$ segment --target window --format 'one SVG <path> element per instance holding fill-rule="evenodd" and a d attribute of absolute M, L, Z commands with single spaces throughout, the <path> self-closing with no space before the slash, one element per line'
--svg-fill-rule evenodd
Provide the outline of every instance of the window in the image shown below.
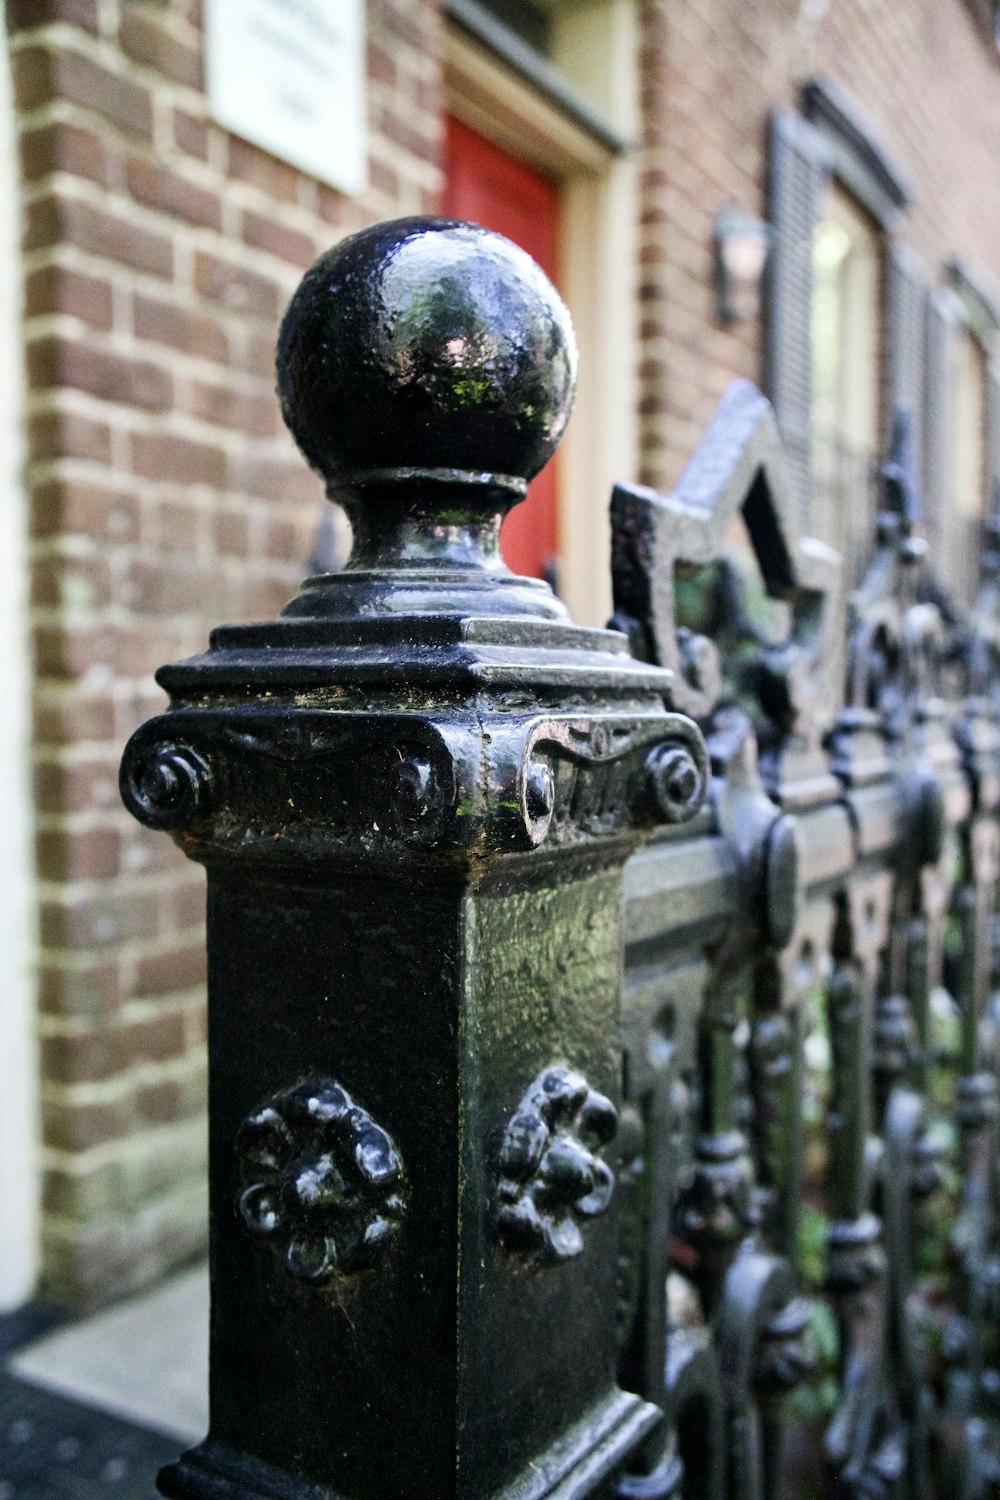
<path fill-rule="evenodd" d="M 1000 479 L 1000 371 L 994 358 L 1000 334 L 1000 294 L 979 269 L 959 258 L 947 266 L 948 284 L 935 290 L 928 304 L 927 412 L 928 532 L 938 571 L 953 593 L 966 602 L 973 601 L 980 581 L 982 523 Z"/>
<path fill-rule="evenodd" d="M 773 117 L 770 158 L 770 215 L 775 239 L 769 269 L 766 388 L 776 410 L 803 528 L 844 553 L 848 586 L 856 584 L 871 547 L 874 506 L 871 471 L 883 439 L 883 388 L 890 404 L 907 404 L 918 437 L 922 414 L 923 282 L 913 283 L 913 261 L 896 253 L 893 234 L 911 193 L 905 175 L 871 123 L 841 87 L 828 80 L 812 80 L 802 91 L 802 113 L 781 111 Z"/>
<path fill-rule="evenodd" d="M 959 259 L 947 266 L 947 286 L 935 286 L 929 269 L 900 234 L 911 193 L 906 174 L 847 91 L 828 80 L 815 80 L 802 89 L 802 112 L 780 111 L 772 119 L 770 163 L 770 215 L 775 239 L 769 267 L 766 388 L 774 405 L 804 529 L 835 546 L 844 556 L 846 586 L 858 585 L 872 552 L 875 494 L 871 470 L 881 454 L 894 410 L 903 408 L 910 418 L 916 483 L 936 573 L 960 599 L 972 600 L 978 587 L 981 525 L 988 499 L 1000 488 L 1000 290 L 975 267 Z"/>

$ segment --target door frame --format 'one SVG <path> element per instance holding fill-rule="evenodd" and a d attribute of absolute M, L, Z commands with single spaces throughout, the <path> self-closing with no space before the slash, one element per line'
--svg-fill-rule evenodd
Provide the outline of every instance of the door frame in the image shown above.
<path fill-rule="evenodd" d="M 580 375 L 575 409 L 561 446 L 557 510 L 560 563 L 560 591 L 573 617 L 582 624 L 604 625 L 611 613 L 609 506 L 613 484 L 638 478 L 638 196 L 635 161 L 562 111 L 524 77 L 454 24 L 446 25 L 443 62 L 444 110 L 560 184 L 560 286 L 573 318 L 580 351 Z M 630 121 L 637 116 L 637 103 L 624 86 L 617 101 Z M 637 54 L 637 42 L 624 35 L 620 50 Z"/>

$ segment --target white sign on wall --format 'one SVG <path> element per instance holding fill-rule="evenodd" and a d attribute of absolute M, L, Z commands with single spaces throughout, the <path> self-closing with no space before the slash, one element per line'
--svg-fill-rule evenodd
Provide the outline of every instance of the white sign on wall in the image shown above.
<path fill-rule="evenodd" d="M 357 193 L 367 182 L 364 0 L 208 0 L 205 19 L 206 69 L 209 106 L 213 118 L 228 129 L 317 178 L 349 193 Z"/>

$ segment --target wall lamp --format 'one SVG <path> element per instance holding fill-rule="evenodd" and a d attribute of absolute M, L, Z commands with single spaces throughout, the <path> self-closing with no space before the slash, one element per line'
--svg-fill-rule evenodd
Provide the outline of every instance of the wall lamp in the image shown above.
<path fill-rule="evenodd" d="M 747 320 L 756 316 L 760 310 L 763 275 L 773 236 L 771 226 L 763 220 L 745 213 L 733 206 L 728 206 L 719 213 L 714 226 L 714 262 L 717 318 L 724 324 Z"/>

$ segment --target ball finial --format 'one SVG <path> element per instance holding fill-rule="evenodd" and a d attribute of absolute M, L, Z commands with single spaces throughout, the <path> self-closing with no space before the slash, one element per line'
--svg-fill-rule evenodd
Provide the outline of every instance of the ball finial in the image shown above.
<path fill-rule="evenodd" d="M 505 490 L 515 500 L 556 449 L 571 411 L 576 375 L 576 347 L 568 310 L 531 257 L 503 237 L 476 225 L 446 219 L 408 218 L 377 224 L 339 243 L 308 270 L 286 313 L 278 343 L 278 388 L 285 420 L 308 462 L 324 477 L 332 491 L 363 491 L 367 486 L 433 480 Z"/>

